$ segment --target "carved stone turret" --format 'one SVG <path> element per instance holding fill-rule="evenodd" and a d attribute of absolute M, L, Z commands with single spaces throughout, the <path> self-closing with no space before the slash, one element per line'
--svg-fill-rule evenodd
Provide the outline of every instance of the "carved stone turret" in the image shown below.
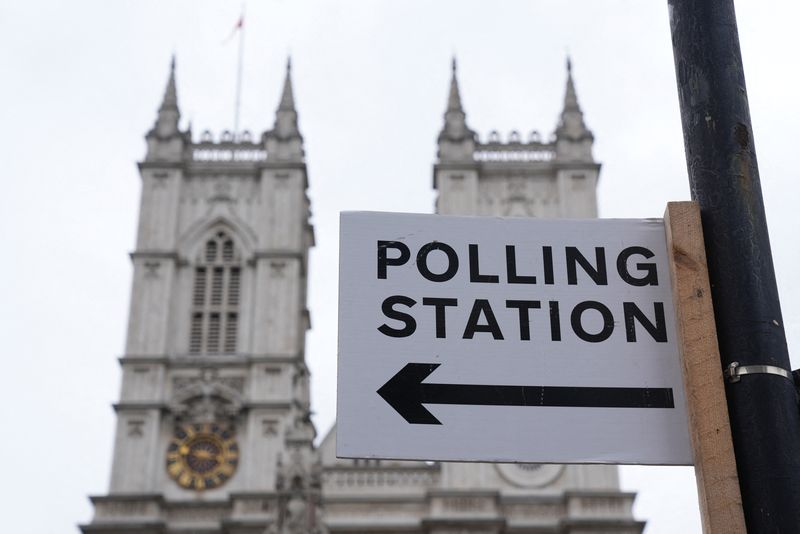
<path fill-rule="evenodd" d="M 303 140 L 298 127 L 298 115 L 295 107 L 291 75 L 291 59 L 287 59 L 286 71 L 282 94 L 276 113 L 275 123 L 272 130 L 264 134 L 264 142 L 270 159 L 280 160 L 301 161 L 303 157 Z"/>
<path fill-rule="evenodd" d="M 147 154 L 145 160 L 149 162 L 181 162 L 184 146 L 190 144 L 191 140 L 189 131 L 183 132 L 179 130 L 180 111 L 178 106 L 175 76 L 175 57 L 173 56 L 168 80 L 161 105 L 159 108 L 156 121 L 153 127 L 146 136 L 147 146 Z"/>
<path fill-rule="evenodd" d="M 556 138 L 556 150 L 559 158 L 564 161 L 592 161 L 592 146 L 594 138 L 592 133 L 585 124 L 582 111 L 578 102 L 577 96 L 572 75 L 572 68 L 571 59 L 567 58 L 567 81 L 563 107 L 558 125 L 555 132 Z"/>
<path fill-rule="evenodd" d="M 452 63 L 452 75 L 446 111 L 444 115 L 444 125 L 438 137 L 439 155 L 440 161 L 467 161 L 471 162 L 475 146 L 475 132 L 469 128 L 466 122 L 466 115 L 462 106 L 457 77 L 457 65 L 454 57 Z"/>

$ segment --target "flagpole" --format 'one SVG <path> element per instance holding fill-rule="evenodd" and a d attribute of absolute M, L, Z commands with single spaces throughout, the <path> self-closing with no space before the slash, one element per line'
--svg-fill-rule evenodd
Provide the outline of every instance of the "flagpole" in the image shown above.
<path fill-rule="evenodd" d="M 242 3 L 242 11 L 239 23 L 239 45 L 238 54 L 237 77 L 235 101 L 234 131 L 233 134 L 234 140 L 240 139 L 239 130 L 240 106 L 241 102 L 242 71 L 243 67 L 243 55 L 244 33 L 244 25 L 245 5 Z"/>

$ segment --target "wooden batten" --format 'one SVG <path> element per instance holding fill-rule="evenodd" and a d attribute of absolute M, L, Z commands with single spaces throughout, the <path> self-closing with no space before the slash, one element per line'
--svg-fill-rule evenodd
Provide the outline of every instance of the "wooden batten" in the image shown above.
<path fill-rule="evenodd" d="M 681 357 L 681 365 L 686 397 L 703 532 L 707 534 L 746 534 L 746 529 L 731 433 L 709 281 L 699 207 L 696 202 L 669 202 L 664 216 L 677 327 Z"/>

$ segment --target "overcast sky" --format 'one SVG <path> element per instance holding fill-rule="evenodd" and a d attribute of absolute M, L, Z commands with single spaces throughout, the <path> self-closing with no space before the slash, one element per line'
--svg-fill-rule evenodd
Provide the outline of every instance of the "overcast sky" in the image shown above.
<path fill-rule="evenodd" d="M 196 134 L 207 128 L 217 133 L 233 125 L 237 41 L 222 44 L 239 17 L 239 2 L 149 0 L 47 1 L 0 2 L 0 137 L 3 193 L 0 197 L 0 280 L 4 371 L 0 375 L 0 452 L 6 476 L 0 490 L 5 530 L 16 533 L 64 533 L 92 517 L 87 495 L 107 492 L 114 421 L 112 406 L 119 394 L 118 358 L 124 344 L 131 273 L 127 253 L 133 249 L 140 183 L 135 162 L 144 157 L 144 135 L 151 126 L 166 82 L 170 54 L 177 54 L 177 83 L 184 127 L 191 119 Z M 296 98 L 306 149 L 317 243 L 311 258 L 310 305 L 313 326 L 308 342 L 316 426 L 323 435 L 334 421 L 338 213 L 343 210 L 433 211 L 432 166 L 447 95 L 450 57 L 457 54 L 463 102 L 470 126 L 485 136 L 490 130 L 552 133 L 563 99 L 566 52 L 571 53 L 579 99 L 596 140 L 595 155 L 603 164 L 599 189 L 601 217 L 659 217 L 667 201 L 689 199 L 665 0 L 521 0 L 517 1 L 417 0 L 251 0 L 247 3 L 242 126 L 258 133 L 271 127 L 289 52 L 292 57 Z M 800 347 L 800 288 L 793 279 L 800 256 L 796 236 L 798 85 L 798 1 L 739 1 L 736 5 L 760 168 L 790 350 Z M 692 469 L 624 467 L 623 488 L 639 492 L 635 515 L 649 521 L 648 534 L 699 531 Z"/>

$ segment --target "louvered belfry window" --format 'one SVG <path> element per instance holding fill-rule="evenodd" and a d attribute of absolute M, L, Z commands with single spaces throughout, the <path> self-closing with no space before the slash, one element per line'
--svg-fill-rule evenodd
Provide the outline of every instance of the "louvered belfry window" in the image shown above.
<path fill-rule="evenodd" d="M 206 242 L 199 261 L 194 270 L 189 350 L 190 354 L 215 354 L 236 352 L 238 328 L 240 291 L 241 283 L 241 265 L 233 240 L 225 231 L 218 231 L 214 237 Z"/>

